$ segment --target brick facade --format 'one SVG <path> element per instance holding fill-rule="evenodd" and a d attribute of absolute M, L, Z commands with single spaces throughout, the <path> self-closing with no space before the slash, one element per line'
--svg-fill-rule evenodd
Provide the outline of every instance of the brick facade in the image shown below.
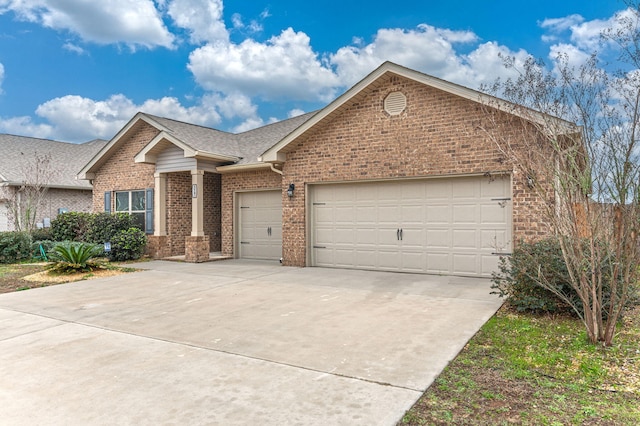
<path fill-rule="evenodd" d="M 233 191 L 280 185 L 284 193 L 290 181 L 297 186 L 294 198 L 283 197 L 283 257 L 285 265 L 306 266 L 306 243 L 305 184 L 398 178 L 489 174 L 493 178 L 512 179 L 513 211 L 513 240 L 534 238 L 547 233 L 547 228 L 540 220 L 541 201 L 526 186 L 522 174 L 506 161 L 484 129 L 491 125 L 482 105 L 402 77 L 387 74 L 370 90 L 364 91 L 333 117 L 329 117 L 289 147 L 281 176 L 272 172 L 246 173 L 223 176 L 223 252 L 231 255 L 233 234 L 232 197 Z M 391 116 L 385 112 L 383 104 L 386 96 L 393 91 L 401 91 L 407 97 L 407 107 L 401 115 Z M 506 114 L 500 131 L 510 131 Z"/>
<path fill-rule="evenodd" d="M 130 135 L 123 140 L 115 151 L 99 169 L 94 180 L 93 207 L 94 212 L 104 211 L 104 192 L 108 192 L 154 188 L 155 165 L 135 163 L 134 158 L 160 131 L 143 121 L 139 121 L 130 131 Z M 148 249 L 149 253 L 158 257 L 185 255 L 185 239 L 191 235 L 192 207 L 191 188 L 192 180 L 190 172 L 167 173 L 166 209 L 167 213 L 167 236 L 162 238 L 151 237 Z M 219 174 L 204 173 L 204 200 L 205 204 L 204 219 L 205 234 L 212 251 L 221 251 L 221 179 Z M 198 247 L 203 246 L 200 240 Z M 115 200 L 112 195 L 112 205 Z"/>
<path fill-rule="evenodd" d="M 282 177 L 278 174 L 268 169 L 257 171 L 229 174 L 222 175 L 222 253 L 226 256 L 234 256 L 234 192 L 239 191 L 275 189 L 279 188 L 283 185 Z"/>

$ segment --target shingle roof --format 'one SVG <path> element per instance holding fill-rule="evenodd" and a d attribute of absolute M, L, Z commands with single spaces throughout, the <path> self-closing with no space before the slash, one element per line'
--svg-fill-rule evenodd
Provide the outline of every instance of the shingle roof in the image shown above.
<path fill-rule="evenodd" d="M 85 188 L 90 190 L 91 186 L 87 181 L 76 179 L 76 174 L 96 153 L 106 145 L 107 141 L 98 139 L 81 144 L 75 144 L 50 140 L 4 134 L 0 134 L 0 184 L 19 184 L 29 177 L 24 175 L 31 173 L 36 156 L 41 158 L 50 156 L 51 166 L 51 173 L 47 172 L 49 182 L 45 182 L 48 186 L 55 187 Z"/>
<path fill-rule="evenodd" d="M 146 117 L 162 126 L 169 133 L 195 150 L 226 156 L 234 156 L 242 159 L 235 164 L 258 164 L 258 157 L 266 150 L 275 144 L 315 114 L 315 111 L 292 118 L 270 124 L 248 131 L 236 134 L 165 118 L 143 113 Z"/>

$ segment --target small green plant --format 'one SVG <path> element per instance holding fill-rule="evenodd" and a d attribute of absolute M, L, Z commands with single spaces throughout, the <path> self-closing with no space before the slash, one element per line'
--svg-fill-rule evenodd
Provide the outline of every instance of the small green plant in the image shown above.
<path fill-rule="evenodd" d="M 118 261 L 135 260 L 140 258 L 144 252 L 147 242 L 146 234 L 138 228 L 133 227 L 119 232 L 111 239 L 111 250 L 108 254 L 109 259 L 113 261 Z"/>
<path fill-rule="evenodd" d="M 51 271 L 58 273 L 88 272 L 102 267 L 105 260 L 97 258 L 102 254 L 103 249 L 101 246 L 92 244 L 74 242 L 58 243 L 53 249 L 51 253 L 51 257 L 54 262 L 47 268 Z"/>

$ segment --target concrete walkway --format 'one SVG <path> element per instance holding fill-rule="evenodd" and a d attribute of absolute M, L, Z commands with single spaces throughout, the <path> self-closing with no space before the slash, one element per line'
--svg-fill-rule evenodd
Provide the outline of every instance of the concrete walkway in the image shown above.
<path fill-rule="evenodd" d="M 502 302 L 490 293 L 490 281 L 479 279 L 313 268 L 289 268 L 275 263 L 232 260 L 201 264 L 156 261 L 135 265 L 147 271 L 113 277 L 0 295 L 0 418 L 5 425 L 56 424 L 129 424 L 394 425 L 485 321 L 493 315 Z"/>

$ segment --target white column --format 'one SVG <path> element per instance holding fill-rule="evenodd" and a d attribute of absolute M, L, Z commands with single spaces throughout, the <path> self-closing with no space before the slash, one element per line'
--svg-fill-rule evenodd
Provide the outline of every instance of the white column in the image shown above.
<path fill-rule="evenodd" d="M 191 170 L 192 180 L 192 229 L 191 236 L 204 236 L 204 204 L 203 197 L 204 175 L 204 171 L 200 170 Z"/>
<path fill-rule="evenodd" d="M 167 177 L 166 173 L 156 173 L 154 175 L 155 182 L 154 201 L 154 236 L 166 236 L 166 197 Z"/>

